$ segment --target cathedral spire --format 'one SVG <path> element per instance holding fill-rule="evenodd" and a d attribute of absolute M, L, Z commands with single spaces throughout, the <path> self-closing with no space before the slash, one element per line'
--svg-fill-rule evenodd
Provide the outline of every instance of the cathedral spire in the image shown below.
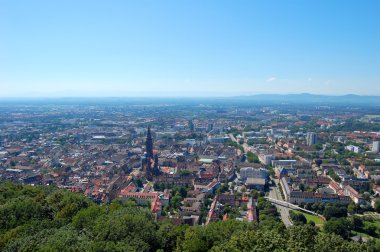
<path fill-rule="evenodd" d="M 153 138 L 152 138 L 150 126 L 148 126 L 148 130 L 146 140 L 146 151 L 147 155 L 149 158 L 153 158 Z"/>

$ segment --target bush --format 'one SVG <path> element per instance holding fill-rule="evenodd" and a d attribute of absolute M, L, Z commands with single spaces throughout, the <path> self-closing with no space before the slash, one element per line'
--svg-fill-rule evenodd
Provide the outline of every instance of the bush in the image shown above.
<path fill-rule="evenodd" d="M 290 216 L 293 223 L 293 224 L 298 225 L 302 225 L 307 223 L 307 220 L 305 216 L 301 213 L 299 213 L 299 214 L 292 211 L 290 211 Z"/>

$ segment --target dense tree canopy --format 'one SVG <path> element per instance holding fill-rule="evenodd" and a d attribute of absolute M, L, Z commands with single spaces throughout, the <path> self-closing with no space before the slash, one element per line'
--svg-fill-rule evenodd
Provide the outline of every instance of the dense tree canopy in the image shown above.
<path fill-rule="evenodd" d="M 264 200 L 260 200 L 258 208 L 262 210 L 262 220 L 259 224 L 255 224 L 234 220 L 212 223 L 206 226 L 198 226 L 174 225 L 167 221 L 155 221 L 148 208 L 141 208 L 132 201 L 125 202 L 117 201 L 107 205 L 97 205 L 81 195 L 61 190 L 51 187 L 33 187 L 3 182 L 0 186 L 0 251 L 377 251 L 374 243 L 362 244 L 348 241 L 336 234 L 343 230 L 336 228 L 341 223 L 331 223 L 331 234 L 319 233 L 316 228 L 308 224 L 293 227 L 286 229 L 282 223 L 277 221 L 273 217 L 268 218 L 271 209 Z"/>

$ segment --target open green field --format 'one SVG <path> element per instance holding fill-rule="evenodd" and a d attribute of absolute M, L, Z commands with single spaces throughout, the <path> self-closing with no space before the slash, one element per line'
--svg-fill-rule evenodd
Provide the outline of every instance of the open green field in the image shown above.
<path fill-rule="evenodd" d="M 298 214 L 302 214 L 306 217 L 307 221 L 308 222 L 312 221 L 318 226 L 322 226 L 324 222 L 324 220 L 317 216 L 306 213 L 296 210 L 292 210 L 293 212 Z"/>

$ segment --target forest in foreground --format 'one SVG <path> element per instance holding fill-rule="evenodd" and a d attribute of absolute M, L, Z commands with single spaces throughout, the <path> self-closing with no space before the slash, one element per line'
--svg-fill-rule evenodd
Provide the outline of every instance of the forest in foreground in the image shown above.
<path fill-rule="evenodd" d="M 174 225 L 169 220 L 156 222 L 147 208 L 137 206 L 134 201 L 123 202 L 115 201 L 106 205 L 97 205 L 82 195 L 53 187 L 35 187 L 5 182 L 1 182 L 0 187 L 0 251 L 327 251 L 362 251 L 380 251 L 374 242 L 362 243 L 345 240 L 339 235 L 321 232 L 318 228 L 312 225 L 296 225 L 286 229 L 280 221 L 269 218 L 263 218 L 260 222 L 255 224 L 234 220 L 222 221 L 203 226 Z"/>

